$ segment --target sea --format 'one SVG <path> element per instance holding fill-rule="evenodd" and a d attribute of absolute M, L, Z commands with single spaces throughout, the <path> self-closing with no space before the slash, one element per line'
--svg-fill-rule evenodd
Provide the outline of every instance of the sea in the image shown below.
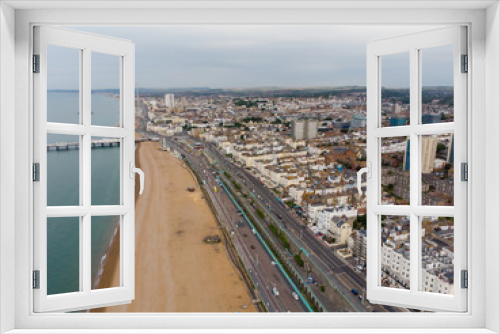
<path fill-rule="evenodd" d="M 80 218 L 76 217 L 47 218 L 47 285 L 49 295 L 80 291 L 81 270 L 80 249 Z M 68 206 L 80 204 L 80 196 L 79 177 L 81 172 L 79 166 L 80 152 L 77 148 L 68 150 L 47 150 L 47 206 Z M 120 146 L 93 148 L 91 152 L 91 205 L 118 205 L 120 200 Z M 103 264 L 106 258 L 109 246 L 114 237 L 118 232 L 119 216 L 93 216 L 91 220 L 91 271 L 92 287 L 96 288 L 102 273 Z M 48 92 L 47 107 L 47 121 L 54 122 L 77 124 L 79 120 L 79 94 L 72 92 Z M 119 122 L 119 102 L 117 97 L 107 94 L 93 93 L 91 97 L 92 107 L 91 124 L 105 126 L 117 126 Z M 61 142 L 75 143 L 79 141 L 78 136 L 47 134 L 47 144 Z M 91 140 L 102 139 L 96 137 Z"/>

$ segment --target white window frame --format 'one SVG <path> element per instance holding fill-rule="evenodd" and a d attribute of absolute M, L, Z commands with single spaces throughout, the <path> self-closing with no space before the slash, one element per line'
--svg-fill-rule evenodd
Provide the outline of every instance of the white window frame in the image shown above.
<path fill-rule="evenodd" d="M 36 3 L 11 1 L 1 4 L 0 24 L 6 29 L 0 29 L 1 56 L 0 64 L 2 71 L 0 91 L 2 98 L 1 146 L 0 179 L 11 188 L 1 190 L 0 205 L 2 209 L 0 262 L 1 276 L 0 287 L 2 295 L 0 310 L 3 331 L 16 329 L 16 333 L 40 332 L 44 329 L 60 329 L 66 333 L 85 327 L 86 332 L 98 333 L 108 329 L 127 329 L 129 333 L 144 333 L 148 329 L 164 329 L 160 332 L 181 332 L 175 328 L 193 329 L 182 332 L 200 332 L 204 329 L 214 332 L 243 332 L 244 328 L 254 328 L 253 332 L 278 332 L 301 333 L 314 332 L 389 333 L 414 333 L 417 328 L 423 333 L 492 333 L 500 331 L 499 252 L 500 178 L 498 167 L 500 160 L 500 134 L 498 130 L 500 101 L 498 94 L 500 87 L 500 13 L 497 2 L 419 2 L 403 1 L 395 2 L 373 1 L 368 6 L 362 2 L 280 2 L 226 3 L 210 2 L 185 4 L 149 2 L 142 3 L 122 2 L 122 6 L 145 9 L 116 9 L 116 2 L 102 2 L 52 3 L 40 1 Z M 203 314 L 60 314 L 40 315 L 32 313 L 31 264 L 30 255 L 32 216 L 31 205 L 31 141 L 32 125 L 30 60 L 31 48 L 31 27 L 35 24 L 70 25 L 97 24 L 120 25 L 149 24 L 235 24 L 249 24 L 466 24 L 469 28 L 471 67 L 475 69 L 469 80 L 470 87 L 468 131 L 472 134 L 469 143 L 471 179 L 469 220 L 475 223 L 469 248 L 470 287 L 468 291 L 469 310 L 464 314 L 445 313 L 429 314 L 281 314 L 277 315 Z M 15 145 L 7 135 L 14 133 L 5 129 L 15 123 Z M 15 81 L 15 99 L 6 97 Z M 13 203 L 7 199 L 15 192 L 14 210 L 10 209 Z M 485 265 L 486 247 L 492 260 Z M 15 182 L 9 180 L 15 168 Z M 9 5 L 27 10 L 14 11 Z M 4 111 L 15 106 L 15 113 Z M 11 69 L 15 64 L 15 73 Z"/>
<path fill-rule="evenodd" d="M 39 163 L 40 179 L 33 184 L 34 202 L 34 270 L 39 270 L 39 288 L 34 290 L 34 312 L 72 311 L 128 303 L 134 299 L 135 227 L 135 175 L 131 175 L 129 169 L 135 166 L 135 152 L 134 49 L 134 44 L 130 41 L 62 28 L 42 26 L 34 26 L 34 54 L 39 55 L 39 72 L 33 74 L 34 94 L 34 162 Z M 48 44 L 79 50 L 80 66 L 80 124 L 73 124 L 47 122 L 47 82 L 48 78 L 47 53 Z M 79 245 L 80 252 L 79 275 L 79 291 L 61 294 L 47 295 L 47 219 L 53 217 L 79 217 Z M 60 134 L 80 136 L 79 163 L 79 206 L 47 206 L 47 134 Z M 106 289 L 92 289 L 91 272 L 91 216 L 120 216 L 120 286 Z M 121 68 L 119 72 L 120 106 L 119 127 L 91 125 L 91 90 L 92 52 L 117 56 Z M 92 136 L 120 139 L 120 205 L 91 205 L 91 142 Z"/>
<path fill-rule="evenodd" d="M 461 55 L 467 55 L 466 27 L 459 25 L 373 41 L 367 45 L 367 161 L 371 169 L 367 183 L 367 217 L 368 221 L 367 234 L 367 298 L 374 303 L 428 310 L 441 310 L 462 312 L 467 309 L 466 300 L 468 290 L 460 288 L 461 270 L 467 270 L 466 236 L 467 218 L 467 182 L 461 180 L 461 163 L 467 163 L 467 126 L 466 122 L 467 110 L 467 73 L 461 73 Z M 422 291 L 421 272 L 421 235 L 420 220 L 425 216 L 437 216 L 454 217 L 454 295 L 449 295 Z M 421 102 L 422 50 L 453 44 L 453 70 L 454 92 L 454 122 L 430 124 L 421 124 Z M 454 206 L 426 206 L 421 204 L 421 135 L 454 134 Z M 410 289 L 387 288 L 380 285 L 381 277 L 381 215 L 410 216 Z M 410 125 L 384 128 L 381 121 L 381 92 L 382 64 L 384 56 L 402 53 L 406 51 L 409 55 L 410 87 Z M 381 205 L 381 141 L 385 138 L 403 137 L 410 138 L 410 150 L 418 154 L 410 154 L 410 205 Z"/>

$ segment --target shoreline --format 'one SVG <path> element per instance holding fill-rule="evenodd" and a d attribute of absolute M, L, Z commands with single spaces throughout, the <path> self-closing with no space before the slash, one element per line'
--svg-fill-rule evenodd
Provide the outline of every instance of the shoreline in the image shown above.
<path fill-rule="evenodd" d="M 113 287 L 113 279 L 114 274 L 117 270 L 117 265 L 119 268 L 120 260 L 120 223 L 118 219 L 117 225 L 106 251 L 103 256 L 105 259 L 99 266 L 97 275 L 92 284 L 92 289 L 101 289 Z M 136 165 L 140 167 L 139 151 L 141 148 L 140 142 L 136 147 L 135 153 L 136 157 Z M 135 193 L 136 191 L 135 202 L 137 202 L 140 185 L 136 182 Z M 104 312 L 105 308 L 99 308 L 91 310 L 94 312 Z"/>
<path fill-rule="evenodd" d="M 136 149 L 136 164 L 151 175 L 146 184 L 150 193 L 146 196 L 138 196 L 139 184 L 136 184 L 136 298 L 131 304 L 94 309 L 90 312 L 257 312 L 242 276 L 230 259 L 225 247 L 213 247 L 202 243 L 203 236 L 219 232 L 218 224 L 191 170 L 182 166 L 182 161 L 157 148 L 155 143 L 139 143 Z M 119 264 L 120 250 L 119 233 L 116 233 L 106 253 L 102 275 L 96 284 L 99 289 L 119 286 L 120 269 Z M 196 192 L 187 194 L 185 186 L 193 184 L 196 188 Z M 142 155 L 147 161 L 141 161 Z M 168 187 L 170 191 L 165 192 Z"/>

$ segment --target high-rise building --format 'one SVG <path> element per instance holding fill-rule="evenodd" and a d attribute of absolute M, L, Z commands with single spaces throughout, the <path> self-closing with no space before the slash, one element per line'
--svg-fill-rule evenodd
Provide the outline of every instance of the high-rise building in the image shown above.
<path fill-rule="evenodd" d="M 409 171 L 410 169 L 410 141 L 408 136 L 406 140 L 404 159 L 403 164 L 403 169 Z"/>
<path fill-rule="evenodd" d="M 434 168 L 434 161 L 436 157 L 437 145 L 438 143 L 437 136 L 421 136 L 421 143 L 422 173 L 431 173 Z"/>
<path fill-rule="evenodd" d="M 422 159 L 421 168 L 421 173 L 431 173 L 434 168 L 434 161 L 436 158 L 437 147 L 438 141 L 436 136 L 422 136 L 421 139 L 421 150 L 422 154 L 421 159 Z M 410 170 L 410 141 L 408 138 L 405 150 L 403 165 L 403 170 Z"/>
<path fill-rule="evenodd" d="M 448 150 L 447 159 L 447 163 L 449 163 L 453 164 L 454 162 L 454 134 L 451 134 L 450 137 L 450 142 Z"/>
<path fill-rule="evenodd" d="M 318 119 L 297 119 L 292 122 L 292 128 L 291 135 L 294 140 L 313 139 L 318 136 Z"/>
<path fill-rule="evenodd" d="M 318 137 L 318 120 L 316 119 L 306 119 L 306 133 L 305 135 L 306 139 L 313 139 Z"/>
<path fill-rule="evenodd" d="M 174 100 L 174 94 L 165 94 L 165 104 L 166 108 L 174 108 L 175 105 Z"/>
<path fill-rule="evenodd" d="M 301 119 L 303 120 L 294 120 L 292 123 L 291 134 L 293 139 L 296 140 L 300 140 L 304 139 L 305 125 L 305 120 Z"/>

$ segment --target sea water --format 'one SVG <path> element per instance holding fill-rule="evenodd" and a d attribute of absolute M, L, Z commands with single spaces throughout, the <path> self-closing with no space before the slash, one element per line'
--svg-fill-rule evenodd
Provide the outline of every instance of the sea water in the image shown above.
<path fill-rule="evenodd" d="M 47 294 L 56 294 L 80 291 L 81 284 L 80 223 L 80 217 L 47 218 Z M 60 151 L 47 151 L 47 206 L 58 206 L 79 205 L 81 201 L 80 196 L 79 180 L 80 171 L 79 167 L 80 151 L 76 149 Z M 91 199 L 92 205 L 115 205 L 120 203 L 120 147 L 92 148 L 91 155 Z M 102 271 L 102 266 L 110 243 L 117 230 L 119 216 L 91 217 L 91 279 L 94 289 Z M 79 93 L 63 92 L 48 92 L 48 121 L 77 124 L 79 120 Z M 117 126 L 119 122 L 119 101 L 112 96 L 103 94 L 92 94 L 92 124 L 96 125 Z M 74 142 L 79 140 L 78 136 L 72 136 L 53 134 L 48 134 L 47 139 L 48 144 L 59 142 Z"/>

